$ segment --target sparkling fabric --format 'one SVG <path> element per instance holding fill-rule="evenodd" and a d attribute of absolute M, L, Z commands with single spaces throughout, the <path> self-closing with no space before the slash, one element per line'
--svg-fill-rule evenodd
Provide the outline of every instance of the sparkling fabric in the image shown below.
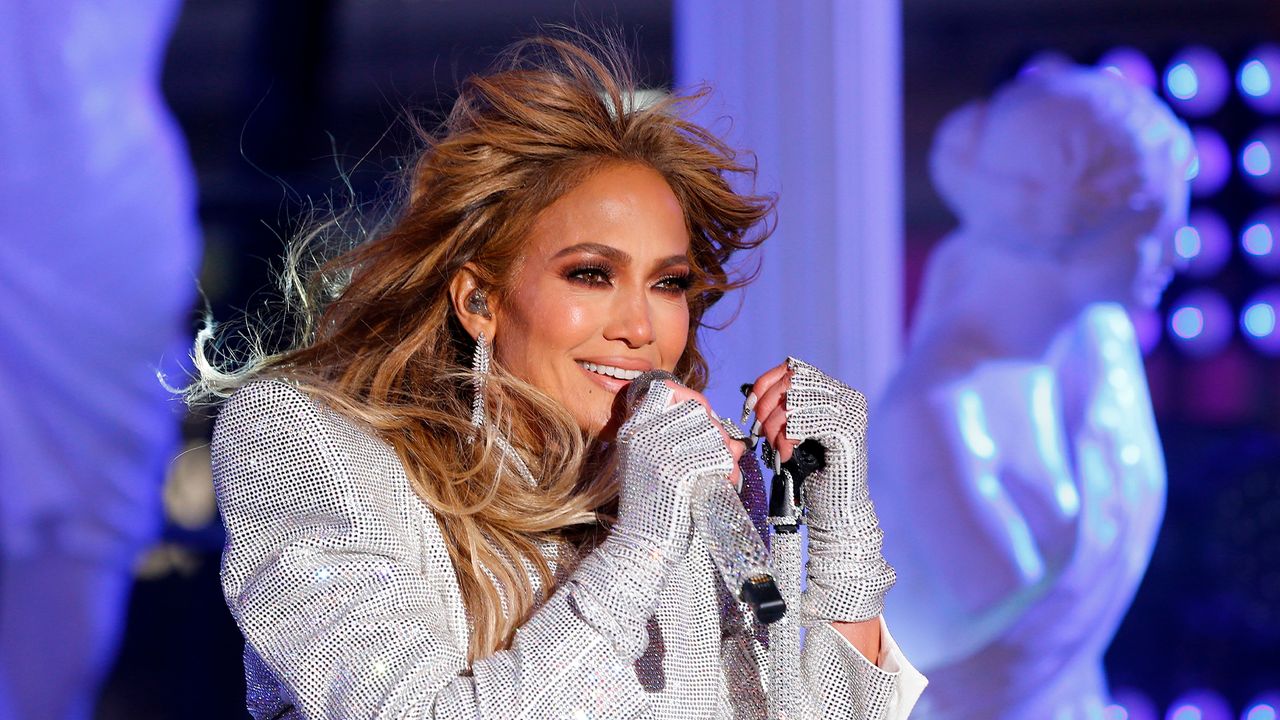
<path fill-rule="evenodd" d="M 824 620 L 856 622 L 873 618 L 883 613 L 885 596 L 896 580 L 895 572 L 882 555 L 883 535 L 868 491 L 866 443 L 867 403 L 862 394 L 798 359 L 788 357 L 787 364 L 793 375 L 786 396 L 788 438 L 800 440 L 814 438 L 826 449 L 826 466 L 806 479 L 803 487 L 805 518 L 809 531 L 808 585 L 802 599 L 807 613 Z"/>
<path fill-rule="evenodd" d="M 251 383 L 234 395 L 220 415 L 213 440 L 214 478 L 228 537 L 221 571 L 225 598 L 244 637 L 247 705 L 254 718 L 766 718 L 767 658 L 739 604 L 729 601 L 697 531 L 680 554 L 667 555 L 643 543 L 640 530 L 616 531 L 579 561 L 545 548 L 563 582 L 517 632 L 512 648 L 467 665 L 468 621 L 438 522 L 412 490 L 394 451 L 368 432 L 281 381 Z M 827 624 L 812 627 L 799 661 L 779 670 L 794 674 L 793 691 L 804 696 L 796 706 L 824 717 L 905 719 L 924 683 L 884 631 L 879 666 L 873 665 Z M 647 563 L 675 562 L 660 588 L 638 571 Z M 636 616 L 612 615 L 629 601 Z M 651 502 L 643 491 L 625 501 Z M 707 470 L 724 460 L 707 454 Z M 690 436 L 688 450 L 696 454 L 699 441 Z M 616 550 L 600 551 L 617 537 Z M 679 410 L 667 418 L 678 427 Z M 676 531 L 669 547 L 682 545 Z"/>

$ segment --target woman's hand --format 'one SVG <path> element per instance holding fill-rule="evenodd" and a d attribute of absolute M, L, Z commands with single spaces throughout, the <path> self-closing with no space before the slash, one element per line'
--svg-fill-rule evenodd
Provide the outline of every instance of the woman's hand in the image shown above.
<path fill-rule="evenodd" d="M 638 532 L 653 540 L 660 549 L 682 556 L 689 537 L 688 483 L 695 477 L 711 473 L 737 483 L 739 472 L 737 461 L 744 450 L 742 443 L 731 440 L 701 393 L 668 381 L 654 382 L 642 400 L 618 431 L 617 437 L 621 456 L 620 471 L 619 530 Z"/>
<path fill-rule="evenodd" d="M 803 491 L 806 523 L 809 527 L 808 587 L 803 605 L 813 616 L 832 621 L 859 622 L 874 618 L 882 612 L 884 596 L 897 578 L 881 554 L 882 533 L 868 492 L 866 446 L 867 404 L 862 394 L 798 359 L 792 358 L 762 375 L 752 387 L 743 410 L 757 414 L 751 433 L 765 438 L 784 462 L 789 460 L 796 444 L 810 438 L 824 445 L 826 466 L 806 479 Z"/>

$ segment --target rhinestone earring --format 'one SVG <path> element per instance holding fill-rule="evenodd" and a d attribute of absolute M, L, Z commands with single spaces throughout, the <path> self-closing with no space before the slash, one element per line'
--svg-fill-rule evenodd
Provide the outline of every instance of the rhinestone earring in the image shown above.
<path fill-rule="evenodd" d="M 484 390 L 489 371 L 490 359 L 489 347 L 484 333 L 480 332 L 477 338 L 473 352 L 472 366 L 474 390 L 471 421 L 472 425 L 477 428 L 482 427 L 486 421 Z"/>

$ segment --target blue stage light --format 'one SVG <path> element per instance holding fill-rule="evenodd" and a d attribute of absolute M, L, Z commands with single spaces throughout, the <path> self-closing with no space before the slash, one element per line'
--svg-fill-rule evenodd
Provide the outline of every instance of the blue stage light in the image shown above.
<path fill-rule="evenodd" d="M 1256 302 L 1247 306 L 1241 315 L 1241 327 L 1250 336 L 1256 338 L 1264 338 L 1274 333 L 1276 322 L 1275 306 L 1265 302 Z"/>
<path fill-rule="evenodd" d="M 1159 720 L 1159 713 L 1153 701 L 1141 692 L 1132 688 L 1121 687 L 1115 689 L 1112 695 L 1115 702 L 1114 707 L 1119 707 L 1124 711 L 1128 720 Z"/>
<path fill-rule="evenodd" d="M 1245 62 L 1240 69 L 1238 84 L 1243 94 L 1253 97 L 1261 97 L 1271 93 L 1271 76 L 1266 66 L 1256 58 Z"/>
<path fill-rule="evenodd" d="M 1280 193 L 1280 129 L 1274 126 L 1268 126 L 1258 130 L 1246 140 L 1240 154 L 1240 165 L 1245 177 L 1255 189 L 1268 193 Z"/>
<path fill-rule="evenodd" d="M 1247 708 L 1241 718 L 1241 720 L 1277 720 L 1277 709 L 1268 703 L 1258 703 Z"/>
<path fill-rule="evenodd" d="M 1277 332 L 1277 314 L 1280 309 L 1280 287 L 1272 286 L 1258 292 L 1245 303 L 1240 315 L 1240 325 L 1244 337 L 1256 350 L 1267 355 L 1280 355 L 1280 332 Z"/>
<path fill-rule="evenodd" d="M 1277 242 L 1280 238 L 1280 207 L 1273 206 L 1264 209 L 1251 216 L 1243 225 L 1240 237 L 1240 244 L 1245 257 L 1252 266 L 1260 272 L 1270 275 L 1280 274 L 1280 250 L 1277 246 Z"/>
<path fill-rule="evenodd" d="M 1207 197 L 1220 191 L 1230 176 L 1232 164 L 1231 152 L 1226 142 L 1218 132 L 1206 127 L 1195 127 L 1192 132 L 1193 141 L 1196 149 L 1196 157 L 1189 172 L 1192 194 L 1197 197 Z"/>
<path fill-rule="evenodd" d="M 1104 708 L 1103 716 L 1103 720 L 1129 720 L 1129 713 L 1122 705 L 1114 704 Z"/>
<path fill-rule="evenodd" d="M 1221 695 L 1211 690 L 1199 689 L 1184 694 L 1172 703 L 1166 715 L 1166 720 L 1233 720 L 1230 706 Z"/>
<path fill-rule="evenodd" d="M 1255 110 L 1265 113 L 1273 113 L 1280 112 L 1280 47 L 1273 44 L 1265 44 L 1254 49 L 1245 59 L 1238 70 L 1236 81 L 1244 100 Z"/>
<path fill-rule="evenodd" d="M 1187 226 L 1176 231 L 1174 238 L 1174 248 L 1180 264 L 1180 272 L 1192 278 L 1207 278 L 1219 272 L 1230 257 L 1232 244 L 1231 230 L 1225 220 L 1213 210 L 1198 208 L 1190 213 Z"/>
<path fill-rule="evenodd" d="M 1202 244 L 1200 236 L 1197 230 L 1192 226 L 1187 225 L 1181 228 L 1175 232 L 1175 251 L 1180 258 L 1187 261 L 1195 259 L 1201 252 Z"/>
<path fill-rule="evenodd" d="M 1229 91 L 1230 82 L 1227 68 L 1219 55 L 1207 47 L 1193 46 L 1184 49 L 1171 60 L 1164 74 L 1165 94 L 1181 113 L 1194 117 L 1201 117 L 1213 114 L 1221 107 Z"/>
<path fill-rule="evenodd" d="M 1274 244 L 1271 230 L 1265 223 L 1257 223 L 1247 227 L 1242 234 L 1242 248 L 1251 255 L 1265 255 L 1271 253 Z"/>
<path fill-rule="evenodd" d="M 1171 315 L 1170 327 L 1175 336 L 1184 340 L 1192 340 L 1200 336 L 1204 328 L 1204 319 L 1202 310 L 1198 307 L 1192 306 L 1185 306 L 1177 308 Z"/>
<path fill-rule="evenodd" d="M 1231 338 L 1235 324 L 1234 314 L 1225 300 L 1218 293 L 1205 289 L 1188 292 L 1174 306 L 1169 316 L 1168 326 L 1172 339 L 1181 350 L 1192 357 L 1207 357 L 1220 351 Z"/>
<path fill-rule="evenodd" d="M 1272 160 L 1270 150 L 1265 143 L 1257 139 L 1247 144 L 1242 152 L 1241 160 L 1244 171 L 1249 175 L 1256 177 L 1265 175 L 1272 170 Z"/>
<path fill-rule="evenodd" d="M 1140 51 L 1131 47 L 1116 47 L 1103 55 L 1097 63 L 1098 67 L 1108 70 L 1150 90 L 1154 90 L 1156 83 L 1156 71 L 1148 58 Z"/>
<path fill-rule="evenodd" d="M 1198 76 L 1189 63 L 1181 62 L 1170 67 L 1166 74 L 1166 86 L 1170 95 L 1179 100 L 1188 100 L 1195 97 L 1199 88 Z"/>

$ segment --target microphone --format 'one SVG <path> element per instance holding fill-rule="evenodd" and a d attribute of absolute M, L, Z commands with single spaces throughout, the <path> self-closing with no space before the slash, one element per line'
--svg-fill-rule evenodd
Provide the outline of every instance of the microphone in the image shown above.
<path fill-rule="evenodd" d="M 769 568 L 769 555 L 738 494 L 725 478 L 707 475 L 694 479 L 691 491 L 691 516 L 694 525 L 705 538 L 710 556 L 726 585 L 738 601 L 746 603 L 762 624 L 774 623 L 785 615 L 786 605 Z M 684 387 L 672 373 L 662 370 L 649 370 L 635 379 L 628 385 L 625 401 L 628 416 L 633 412 L 654 382 L 669 381 Z"/>

